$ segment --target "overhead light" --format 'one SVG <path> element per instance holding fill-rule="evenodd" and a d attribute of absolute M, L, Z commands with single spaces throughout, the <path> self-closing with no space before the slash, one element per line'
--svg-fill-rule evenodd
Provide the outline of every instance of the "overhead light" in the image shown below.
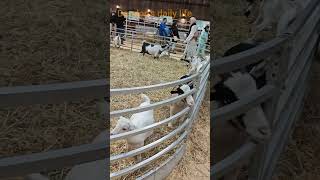
<path fill-rule="evenodd" d="M 151 10 L 149 9 L 146 11 L 151 12 Z"/>
<path fill-rule="evenodd" d="M 118 5 L 115 6 L 117 7 L 115 8 L 120 9 L 120 6 Z"/>

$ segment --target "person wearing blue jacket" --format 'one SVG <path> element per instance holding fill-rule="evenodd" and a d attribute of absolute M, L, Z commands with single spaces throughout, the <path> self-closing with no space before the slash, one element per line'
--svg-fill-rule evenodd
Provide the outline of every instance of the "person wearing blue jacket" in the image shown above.
<path fill-rule="evenodd" d="M 167 22 L 167 18 L 163 18 L 163 20 L 160 25 L 159 30 L 159 35 L 162 36 L 167 37 L 168 35 L 168 29 L 166 24 Z"/>

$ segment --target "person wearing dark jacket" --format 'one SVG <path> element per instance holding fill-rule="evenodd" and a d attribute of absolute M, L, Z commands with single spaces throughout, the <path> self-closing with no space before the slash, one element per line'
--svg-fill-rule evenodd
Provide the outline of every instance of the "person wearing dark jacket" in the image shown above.
<path fill-rule="evenodd" d="M 121 12 L 121 10 L 117 10 L 114 20 L 114 21 L 116 25 L 117 31 L 116 29 L 117 35 L 120 35 L 121 39 L 121 44 L 123 44 L 124 38 L 125 27 L 124 22 L 125 24 L 126 19 Z"/>
<path fill-rule="evenodd" d="M 174 21 L 172 25 L 170 31 L 171 29 L 171 37 L 173 37 L 173 44 L 171 49 L 173 52 L 174 54 L 174 49 L 176 44 L 180 38 L 179 33 L 178 27 L 177 25 L 177 21 Z"/>
<path fill-rule="evenodd" d="M 174 21 L 171 27 L 172 36 L 175 37 L 175 35 L 177 39 L 180 39 L 179 32 L 177 24 L 177 21 Z M 177 42 L 176 40 L 175 42 Z"/>

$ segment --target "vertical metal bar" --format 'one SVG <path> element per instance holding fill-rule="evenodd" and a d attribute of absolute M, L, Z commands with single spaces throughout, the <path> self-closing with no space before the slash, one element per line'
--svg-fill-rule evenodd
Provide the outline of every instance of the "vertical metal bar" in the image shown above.
<path fill-rule="evenodd" d="M 134 34 L 132 30 L 131 35 L 131 52 L 133 49 L 133 38 Z"/>
<path fill-rule="evenodd" d="M 125 38 L 127 38 L 127 34 L 128 26 L 128 19 L 126 19 L 126 23 L 125 34 Z"/>

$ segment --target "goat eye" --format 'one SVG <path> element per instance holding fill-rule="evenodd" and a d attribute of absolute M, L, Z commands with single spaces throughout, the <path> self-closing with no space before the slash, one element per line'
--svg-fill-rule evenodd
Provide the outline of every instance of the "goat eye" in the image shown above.
<path fill-rule="evenodd" d="M 128 129 L 126 128 L 122 128 L 122 130 L 126 131 Z"/>

